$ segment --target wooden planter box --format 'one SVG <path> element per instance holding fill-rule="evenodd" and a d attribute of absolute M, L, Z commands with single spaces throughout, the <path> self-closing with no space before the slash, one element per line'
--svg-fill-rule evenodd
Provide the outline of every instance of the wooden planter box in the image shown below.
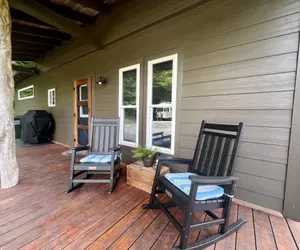
<path fill-rule="evenodd" d="M 154 178 L 156 170 L 152 167 L 148 168 L 149 167 L 144 167 L 142 161 L 137 161 L 127 166 L 127 184 L 133 186 L 149 193 L 151 193 Z M 161 174 L 164 175 L 170 171 L 171 170 L 167 167 L 162 167 Z"/>

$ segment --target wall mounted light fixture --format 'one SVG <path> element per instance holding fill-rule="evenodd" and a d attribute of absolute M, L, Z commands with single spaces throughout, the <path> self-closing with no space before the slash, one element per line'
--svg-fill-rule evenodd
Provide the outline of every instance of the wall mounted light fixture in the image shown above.
<path fill-rule="evenodd" d="M 96 84 L 102 85 L 107 83 L 107 78 L 102 76 L 101 76 L 96 80 Z"/>

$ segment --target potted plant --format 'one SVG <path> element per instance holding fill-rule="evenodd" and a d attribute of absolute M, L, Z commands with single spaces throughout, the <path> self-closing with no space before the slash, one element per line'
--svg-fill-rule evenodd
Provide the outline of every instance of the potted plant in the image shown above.
<path fill-rule="evenodd" d="M 153 149 L 141 146 L 140 146 L 136 149 L 135 149 L 131 151 L 135 154 L 131 157 L 136 158 L 140 158 L 142 161 L 145 167 L 151 167 L 154 165 L 157 158 L 158 153 L 156 148 Z"/>

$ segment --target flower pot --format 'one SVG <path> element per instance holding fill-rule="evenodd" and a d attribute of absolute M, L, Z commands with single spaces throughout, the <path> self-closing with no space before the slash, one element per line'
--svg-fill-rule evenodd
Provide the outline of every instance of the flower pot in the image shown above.
<path fill-rule="evenodd" d="M 151 167 L 155 164 L 156 158 L 143 158 L 142 160 L 145 167 Z"/>

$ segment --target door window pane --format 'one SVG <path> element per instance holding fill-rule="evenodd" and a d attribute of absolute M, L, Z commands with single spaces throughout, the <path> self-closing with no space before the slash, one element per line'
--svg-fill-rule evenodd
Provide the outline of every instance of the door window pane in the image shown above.
<path fill-rule="evenodd" d="M 88 105 L 80 105 L 79 108 L 80 117 L 88 117 Z"/>
<path fill-rule="evenodd" d="M 85 83 L 85 85 L 80 85 L 79 88 L 79 100 L 82 101 L 88 100 L 88 87 Z"/>
<path fill-rule="evenodd" d="M 123 72 L 123 105 L 136 105 L 136 69 L 132 70 Z"/>

